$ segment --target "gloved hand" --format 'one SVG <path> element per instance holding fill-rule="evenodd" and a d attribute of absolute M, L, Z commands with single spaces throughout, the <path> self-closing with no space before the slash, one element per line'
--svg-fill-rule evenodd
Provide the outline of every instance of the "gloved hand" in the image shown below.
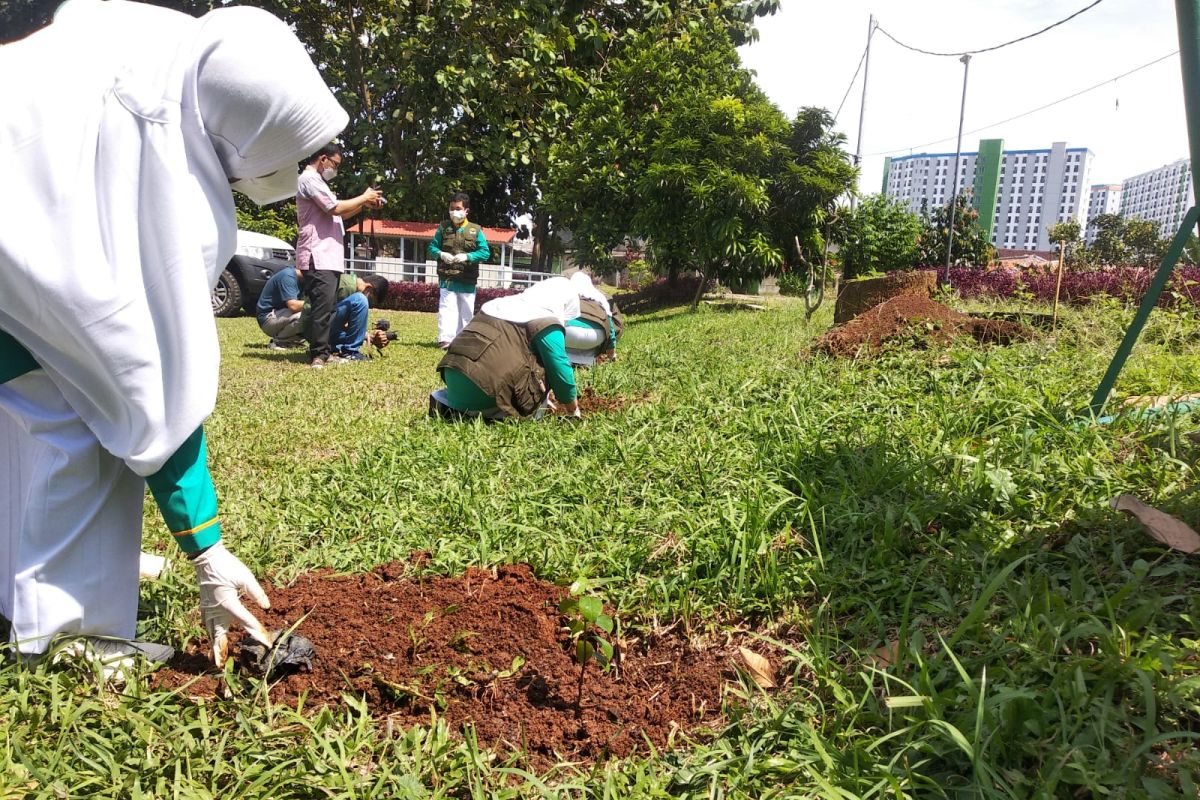
<path fill-rule="evenodd" d="M 469 259 L 468 255 L 465 253 L 460 253 L 454 256 L 454 261 L 457 263 L 467 263 Z"/>
<path fill-rule="evenodd" d="M 245 591 L 264 609 L 271 607 L 269 599 L 250 570 L 219 541 L 192 560 L 199 586 L 200 604 L 203 621 L 210 638 L 214 663 L 219 667 L 223 666 L 228 654 L 228 634 L 230 625 L 235 622 L 241 625 L 251 637 L 268 647 L 272 644 L 270 636 L 259 620 L 245 607 L 239 598 L 239 591 Z"/>
<path fill-rule="evenodd" d="M 447 264 L 453 263 L 455 260 L 455 256 L 448 252 L 444 250 L 440 252 L 440 259 L 442 263 Z"/>

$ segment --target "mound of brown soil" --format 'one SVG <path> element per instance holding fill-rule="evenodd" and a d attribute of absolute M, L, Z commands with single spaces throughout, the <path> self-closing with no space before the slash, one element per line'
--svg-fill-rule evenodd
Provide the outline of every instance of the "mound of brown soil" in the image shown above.
<path fill-rule="evenodd" d="M 874 353 L 886 342 L 902 339 L 911 339 L 917 342 L 946 341 L 957 335 L 970 335 L 980 342 L 1006 344 L 1031 338 L 1032 330 L 1013 321 L 969 317 L 920 294 L 907 294 L 895 297 L 862 314 L 846 324 L 834 328 L 814 343 L 813 350 L 835 356 L 850 357 Z"/>
<path fill-rule="evenodd" d="M 374 714 L 395 729 L 428 722 L 434 713 L 456 727 L 472 724 L 481 743 L 501 749 L 527 752 L 535 762 L 565 758 L 583 760 L 625 756 L 647 745 L 664 748 L 673 731 L 719 722 L 723 684 L 733 673 L 730 655 L 716 650 L 696 651 L 680 638 L 618 642 L 618 665 L 603 674 L 593 661 L 586 669 L 581 708 L 576 708 L 580 669 L 570 653 L 564 618 L 556 609 L 567 590 L 534 578 L 528 565 L 506 566 L 493 571 L 473 569 L 458 577 L 404 580 L 405 564 L 394 562 L 364 574 L 340 575 L 325 571 L 303 575 L 290 587 L 266 587 L 273 605 L 262 617 L 269 630 L 286 629 L 304 617 L 296 632 L 313 641 L 319 654 L 312 673 L 291 674 L 271 687 L 272 700 L 293 705 L 305 693 L 307 709 L 340 704 L 343 692 L 363 697 Z M 181 655 L 152 677 L 156 688 L 176 688 L 193 681 L 183 692 L 208 699 L 217 695 L 219 678 L 199 653 Z"/>

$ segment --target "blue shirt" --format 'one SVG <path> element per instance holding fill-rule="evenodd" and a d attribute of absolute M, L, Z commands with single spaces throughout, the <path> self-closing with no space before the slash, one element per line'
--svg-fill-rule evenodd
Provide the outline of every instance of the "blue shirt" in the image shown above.
<path fill-rule="evenodd" d="M 269 315 L 271 311 L 286 308 L 287 301 L 299 299 L 301 294 L 299 282 L 294 268 L 288 267 L 276 272 L 266 283 L 256 305 L 256 318 L 260 323 Z"/>

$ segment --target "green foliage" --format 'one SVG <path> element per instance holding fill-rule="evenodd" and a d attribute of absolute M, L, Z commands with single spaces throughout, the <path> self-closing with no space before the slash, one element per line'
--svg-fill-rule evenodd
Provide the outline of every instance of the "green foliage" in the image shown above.
<path fill-rule="evenodd" d="M 1126 219 L 1124 229 L 1124 241 L 1128 249 L 1130 259 L 1134 264 L 1142 266 L 1154 266 L 1162 259 L 1169 245 L 1169 241 L 1159 236 L 1159 229 L 1157 224 L 1149 221 L 1137 219 Z"/>
<path fill-rule="evenodd" d="M 242 194 L 234 192 L 238 229 L 258 232 L 277 237 L 294 245 L 298 234 L 295 200 L 289 200 L 266 207 L 259 207 Z"/>
<path fill-rule="evenodd" d="M 876 272 L 910 269 L 918 263 L 919 243 L 922 232 L 921 218 L 907 210 L 906 205 L 881 194 L 864 197 L 855 209 L 841 211 L 841 220 L 836 233 L 840 247 L 839 254 L 843 263 L 843 278 L 850 279 Z"/>
<path fill-rule="evenodd" d="M 1132 264 L 1143 266 L 1156 266 L 1165 254 L 1170 242 L 1159 236 L 1158 226 L 1151 222 L 1133 218 L 1125 218 L 1117 214 L 1102 214 L 1093 218 L 1089 224 L 1095 228 L 1096 234 L 1092 244 L 1086 248 L 1084 256 L 1088 262 L 1098 265 Z"/>
<path fill-rule="evenodd" d="M 587 586 L 578 580 L 571 588 L 571 593 L 559 603 L 558 611 L 568 617 L 568 627 L 575 657 L 583 670 L 593 658 L 604 669 L 612 663 L 614 653 L 613 645 L 603 637 L 614 632 L 614 620 L 603 612 L 603 601 L 598 597 L 581 594 Z"/>
<path fill-rule="evenodd" d="M 953 266 L 975 266 L 988 264 L 993 260 L 994 250 L 978 222 L 979 214 L 971 204 L 968 192 L 956 196 L 955 204 L 953 250 L 951 262 Z M 940 266 L 946 263 L 950 224 L 950 203 L 931 211 L 925 203 L 922 208 L 922 229 L 918 246 L 919 252 L 918 263 L 927 266 Z"/>
<path fill-rule="evenodd" d="M 313 0 L 261 0 L 260 4 L 296 24 L 298 34 L 312 50 L 324 76 L 352 117 L 342 138 L 348 149 L 346 194 L 370 184 L 382 186 L 389 198 L 389 214 L 404 218 L 439 218 L 452 191 L 472 193 L 472 217 L 484 224 L 504 223 L 538 206 L 539 183 L 545 180 L 549 145 L 561 134 L 610 61 L 617 59 L 639 32 L 666 25 L 683 16 L 704 16 L 729 31 L 740 42 L 754 37 L 753 19 L 776 10 L 777 0 L 660 3 L 653 0 L 614 4 L 597 0 L 539 0 L 533 3 L 504 0 L 428 2 L 421 0 L 357 0 L 334 4 Z M 540 213 L 535 235 L 541 236 L 550 219 Z"/>
<path fill-rule="evenodd" d="M 816 251 L 820 246 L 818 213 L 851 185 L 854 174 L 826 111 L 806 108 L 791 122 L 756 89 L 747 70 L 742 69 L 728 34 L 713 24 L 699 23 L 677 32 L 650 31 L 615 64 L 579 110 L 569 134 L 553 149 L 546 199 L 556 218 L 573 230 L 578 257 L 585 263 L 598 263 L 621 238 L 631 235 L 647 239 L 659 274 L 672 274 L 695 267 L 727 283 L 756 280 L 779 269 L 788 258 L 794 235 Z"/>
<path fill-rule="evenodd" d="M 1125 219 L 1117 214 L 1102 214 L 1093 218 L 1090 223 L 1096 230 L 1095 238 L 1089 248 L 1092 260 L 1099 264 L 1119 264 L 1126 263 L 1128 259 L 1128 246 L 1125 240 Z"/>

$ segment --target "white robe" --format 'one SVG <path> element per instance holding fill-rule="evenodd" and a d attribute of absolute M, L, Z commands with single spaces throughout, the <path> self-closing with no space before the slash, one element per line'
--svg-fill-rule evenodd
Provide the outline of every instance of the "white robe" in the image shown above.
<path fill-rule="evenodd" d="M 230 179 L 256 177 L 292 165 L 332 138 L 347 122 L 301 45 L 281 21 L 255 8 L 221 9 L 199 19 L 157 7 L 115 0 L 71 0 L 62 7 L 51 26 L 0 50 L 0 149 L 9 165 L 0 197 L 0 327 L 29 349 L 105 449 L 142 476 L 154 473 L 210 414 L 215 403 L 219 356 L 209 292 L 234 252 L 236 229 Z M 212 63 L 209 90 L 216 98 L 202 116 L 203 66 Z"/>
<path fill-rule="evenodd" d="M 12 636 L 23 652 L 41 652 L 51 634 L 70 632 L 130 638 L 135 628 L 143 477 L 155 473 L 214 409 L 220 360 L 209 292 L 235 248 L 236 224 L 229 181 L 288 169 L 338 133 L 347 120 L 299 42 L 283 22 L 261 10 L 243 7 L 217 10 L 200 18 L 123 0 L 69 0 L 49 27 L 0 50 L 0 152 L 6 153 L 5 191 L 0 192 L 0 329 L 14 336 L 43 367 L 0 386 L 0 610 L 13 624 Z"/>

